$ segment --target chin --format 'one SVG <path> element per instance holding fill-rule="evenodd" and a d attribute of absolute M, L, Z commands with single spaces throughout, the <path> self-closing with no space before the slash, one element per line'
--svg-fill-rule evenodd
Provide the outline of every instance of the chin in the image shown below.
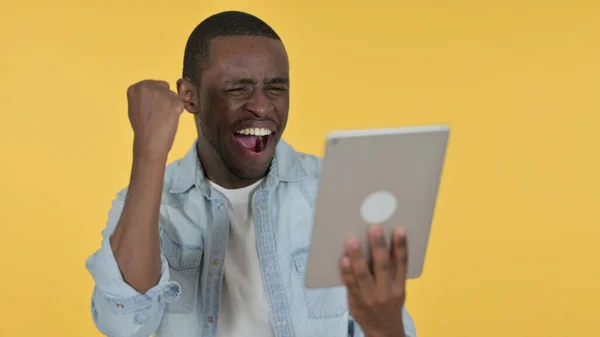
<path fill-rule="evenodd" d="M 236 176 L 242 179 L 251 180 L 260 179 L 266 176 L 268 173 L 271 165 L 272 157 L 267 161 L 261 161 L 247 160 L 243 162 L 239 162 L 234 164 L 230 166 L 230 171 Z"/>
<path fill-rule="evenodd" d="M 269 137 L 267 142 L 263 144 L 266 146 L 260 151 L 256 151 L 256 149 L 250 148 L 245 143 L 238 141 L 233 135 L 224 140 L 222 150 L 220 152 L 224 163 L 232 175 L 238 178 L 248 180 L 254 180 L 262 178 L 266 176 L 269 170 L 276 151 L 276 146 L 280 137 Z"/>

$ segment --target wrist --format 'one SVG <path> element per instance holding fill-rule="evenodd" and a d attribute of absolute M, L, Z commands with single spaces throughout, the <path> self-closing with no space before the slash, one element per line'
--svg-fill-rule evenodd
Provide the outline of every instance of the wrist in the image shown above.
<path fill-rule="evenodd" d="M 133 159 L 134 163 L 145 165 L 165 165 L 168 159 L 168 151 L 159 150 L 155 150 L 141 143 L 134 141 L 133 152 Z"/>
<path fill-rule="evenodd" d="M 155 181 L 162 186 L 166 167 L 168 154 L 166 153 L 147 151 L 143 151 L 136 149 L 134 151 L 130 181 L 130 186 L 132 187 L 139 184 L 146 185 L 150 184 Z"/>

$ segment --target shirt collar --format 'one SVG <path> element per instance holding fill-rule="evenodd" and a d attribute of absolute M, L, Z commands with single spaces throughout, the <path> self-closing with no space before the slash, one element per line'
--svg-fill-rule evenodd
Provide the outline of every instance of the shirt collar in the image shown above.
<path fill-rule="evenodd" d="M 280 181 L 289 182 L 303 180 L 307 175 L 298 155 L 291 145 L 281 139 L 277 145 L 274 157 L 269 172 L 262 185 L 266 189 L 273 189 Z M 169 191 L 174 194 L 183 193 L 187 191 L 194 186 L 198 187 L 205 196 L 210 197 L 210 186 L 204 174 L 197 152 L 197 148 L 198 140 L 196 139 L 193 145 L 184 157 L 176 163 L 173 169 L 174 181 Z"/>

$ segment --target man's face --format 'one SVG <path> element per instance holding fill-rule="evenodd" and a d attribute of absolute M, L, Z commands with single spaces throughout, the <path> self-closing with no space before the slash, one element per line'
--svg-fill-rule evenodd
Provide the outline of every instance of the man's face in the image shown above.
<path fill-rule="evenodd" d="M 203 71 L 198 96 L 198 121 L 199 141 L 208 142 L 216 151 L 223 163 L 235 177 L 245 179 L 256 179 L 264 176 L 269 168 L 277 144 L 286 126 L 289 106 L 289 66 L 286 52 L 282 42 L 266 37 L 242 36 L 220 37 L 211 40 L 208 61 Z"/>

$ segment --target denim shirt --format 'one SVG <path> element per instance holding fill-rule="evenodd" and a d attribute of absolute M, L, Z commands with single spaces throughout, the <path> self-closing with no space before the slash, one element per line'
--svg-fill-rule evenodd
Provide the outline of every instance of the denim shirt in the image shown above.
<path fill-rule="evenodd" d="M 225 198 L 205 180 L 197 154 L 195 143 L 185 157 L 167 166 L 160 209 L 159 225 L 162 267 L 162 275 L 157 285 L 143 295 L 124 282 L 111 248 L 109 239 L 115 228 L 123 209 L 127 189 L 122 190 L 113 201 L 100 249 L 87 259 L 87 267 L 95 282 L 91 305 L 92 316 L 97 328 L 104 334 L 111 337 L 149 336 L 166 337 L 215 337 L 219 311 L 224 260 L 227 249 L 229 221 Z M 269 173 L 253 195 L 251 205 L 263 281 L 272 313 L 273 328 L 277 337 L 344 336 L 361 337 L 365 335 L 349 314 L 345 287 L 307 289 L 304 284 L 321 161 L 318 157 L 297 152 L 288 144 L 280 140 Z M 404 333 L 409 337 L 416 337 L 415 325 L 407 311 L 403 308 Z"/>

